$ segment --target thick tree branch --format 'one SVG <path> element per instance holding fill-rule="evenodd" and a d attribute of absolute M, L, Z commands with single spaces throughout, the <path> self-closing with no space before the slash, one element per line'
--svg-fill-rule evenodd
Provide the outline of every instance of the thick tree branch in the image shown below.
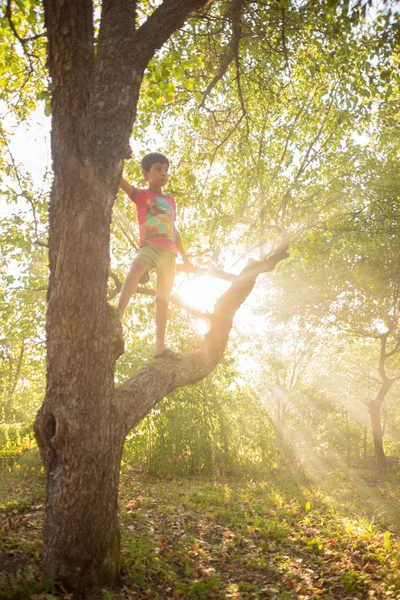
<path fill-rule="evenodd" d="M 235 60 L 238 68 L 238 55 L 241 36 L 241 27 L 242 11 L 245 0 L 233 0 L 226 13 L 226 18 L 232 23 L 232 36 L 221 58 L 218 72 L 217 73 L 208 85 L 203 93 L 203 97 L 199 106 L 200 108 L 204 108 L 206 99 L 209 95 L 215 86 L 224 76 L 230 64 Z M 240 76 L 237 70 L 239 96 L 241 100 Z"/>
<path fill-rule="evenodd" d="M 56 0 L 44 0 L 45 16 L 45 21 L 49 43 L 48 48 L 48 61 L 50 73 L 52 80 L 52 97 L 62 95 L 64 101 L 70 100 L 71 102 L 68 106 L 70 110 L 69 114 L 75 116 L 75 111 L 78 107 L 76 99 L 67 97 L 69 94 L 81 92 L 83 87 L 87 90 L 90 86 L 91 81 L 90 77 L 93 64 L 94 52 L 93 8 L 91 0 L 71 0 L 67 3 L 61 3 Z"/>
<path fill-rule="evenodd" d="M 94 43 L 93 8 L 91 0 L 70 0 L 66 2 L 60 2 L 56 0 L 44 0 L 45 22 L 48 38 L 48 62 L 50 74 L 52 81 L 51 91 L 52 119 L 52 140 L 58 139 L 63 141 L 58 145 L 56 156 L 53 149 L 54 172 L 57 176 L 58 162 L 67 154 L 72 164 L 72 157 L 77 161 L 88 154 L 88 145 L 91 141 L 91 119 L 89 118 L 90 94 L 92 90 L 92 75 L 94 60 Z"/>
<path fill-rule="evenodd" d="M 131 131 L 136 114 L 136 109 L 141 82 L 146 65 L 139 64 L 139 59 L 135 50 L 136 28 L 136 0 L 103 0 L 102 11 L 94 73 L 93 92 L 95 143 L 95 158 L 106 166 L 110 161 L 115 162 L 122 159 L 124 149 L 128 144 L 127 132 Z"/>
<path fill-rule="evenodd" d="M 210 324 L 212 316 L 210 313 L 204 313 L 190 306 L 183 301 L 179 296 L 172 294 L 170 297 L 170 301 L 178 307 L 183 309 L 191 314 L 196 317 L 205 321 L 206 323 Z M 156 297 L 156 290 L 142 287 L 138 287 L 136 293 Z"/>
<path fill-rule="evenodd" d="M 129 135 L 134 122 L 142 77 L 149 62 L 155 53 L 186 20 L 192 12 L 206 5 L 209 0 L 165 0 L 140 27 L 136 29 L 136 0 L 104 0 L 95 67 L 93 90 L 93 104 L 94 154 L 96 162 L 102 164 L 106 170 L 110 164 L 122 165 L 121 159 L 128 143 Z M 118 175 L 113 172 L 111 176 L 118 184 Z"/>
<path fill-rule="evenodd" d="M 190 14 L 211 3 L 213 0 L 165 0 L 138 30 L 135 43 L 136 54 L 144 69 L 154 55 L 174 32 L 182 26 Z"/>
<path fill-rule="evenodd" d="M 187 304 L 178 296 L 173 294 L 170 298 L 170 301 L 179 307 L 185 310 L 194 316 L 203 320 L 210 325 L 211 315 L 195 309 Z M 110 272 L 110 278 L 113 279 L 115 286 L 108 294 L 107 299 L 109 301 L 113 299 L 121 290 L 122 284 L 118 277 L 114 272 Z M 149 296 L 156 297 L 156 290 L 150 288 L 138 287 L 136 291 L 137 294 L 147 295 Z"/>
<path fill-rule="evenodd" d="M 196 352 L 187 354 L 179 361 L 173 361 L 166 359 L 155 359 L 141 369 L 128 381 L 116 390 L 114 400 L 115 409 L 119 424 L 124 423 L 127 432 L 131 429 L 164 397 L 176 388 L 194 383 L 209 375 L 219 362 L 225 349 L 232 326 L 234 316 L 253 289 L 257 276 L 262 273 L 272 271 L 279 262 L 287 257 L 287 250 L 290 242 L 286 240 L 272 253 L 264 260 L 259 262 L 253 261 L 244 269 L 238 278 L 226 292 L 220 297 L 215 306 L 214 312 L 211 316 L 211 328 L 204 338 L 200 347 Z"/>
<path fill-rule="evenodd" d="M 187 266 L 189 265 L 179 264 L 175 266 L 177 272 L 182 272 L 209 276 L 232 282 L 237 280 L 238 276 L 224 271 L 213 266 L 206 268 L 201 267 L 197 267 L 193 265 Z"/>
<path fill-rule="evenodd" d="M 200 275 L 205 275 L 217 278 L 223 280 L 233 282 L 238 280 L 239 276 L 226 272 L 213 266 L 207 268 L 199 267 L 192 265 L 178 264 L 176 267 L 176 271 Z M 114 272 L 110 272 L 109 277 L 114 280 L 115 288 L 110 291 L 107 299 L 110 300 L 114 298 L 121 290 L 122 284 L 118 277 Z M 149 292 L 148 288 L 138 288 L 138 293 L 143 293 L 149 295 L 155 295 Z"/>

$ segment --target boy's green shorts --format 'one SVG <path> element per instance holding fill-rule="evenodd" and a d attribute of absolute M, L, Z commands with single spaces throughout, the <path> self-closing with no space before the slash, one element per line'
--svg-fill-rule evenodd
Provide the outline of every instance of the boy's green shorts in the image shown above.
<path fill-rule="evenodd" d="M 157 299 L 169 300 L 171 290 L 174 283 L 176 255 L 164 249 L 149 243 L 144 242 L 140 247 L 133 262 L 137 262 L 139 261 L 145 263 L 148 268 L 149 273 L 155 270 L 157 277 L 156 295 Z"/>

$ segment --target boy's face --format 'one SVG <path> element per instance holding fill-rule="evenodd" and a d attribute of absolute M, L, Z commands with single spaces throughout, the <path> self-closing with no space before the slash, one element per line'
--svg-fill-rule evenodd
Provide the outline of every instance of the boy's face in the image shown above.
<path fill-rule="evenodd" d="M 149 171 L 142 170 L 142 174 L 150 186 L 157 188 L 161 188 L 165 186 L 168 181 L 168 168 L 169 168 L 167 163 L 153 163 L 151 166 Z"/>

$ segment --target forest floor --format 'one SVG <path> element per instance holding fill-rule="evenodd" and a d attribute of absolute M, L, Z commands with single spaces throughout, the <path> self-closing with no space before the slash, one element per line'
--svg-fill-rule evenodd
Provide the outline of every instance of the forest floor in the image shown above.
<path fill-rule="evenodd" d="M 97 598 L 104 600 L 152 599 L 307 599 L 336 600 L 400 599 L 400 475 L 378 482 L 372 472 L 334 472 L 319 480 L 273 475 L 260 480 L 215 479 L 154 479 L 125 467 L 121 479 L 122 583 L 118 590 L 103 590 Z M 42 529 L 44 505 L 44 478 L 37 464 L 25 465 L 0 474 L 0 600 L 74 600 L 61 587 L 41 575 Z"/>

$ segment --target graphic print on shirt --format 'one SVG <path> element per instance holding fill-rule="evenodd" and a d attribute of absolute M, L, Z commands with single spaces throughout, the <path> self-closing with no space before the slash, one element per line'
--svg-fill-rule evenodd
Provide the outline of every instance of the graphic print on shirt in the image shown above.
<path fill-rule="evenodd" d="M 159 197 L 152 199 L 147 197 L 146 205 L 145 238 L 153 238 L 160 237 L 175 240 L 174 214 L 172 206 L 163 198 Z"/>

